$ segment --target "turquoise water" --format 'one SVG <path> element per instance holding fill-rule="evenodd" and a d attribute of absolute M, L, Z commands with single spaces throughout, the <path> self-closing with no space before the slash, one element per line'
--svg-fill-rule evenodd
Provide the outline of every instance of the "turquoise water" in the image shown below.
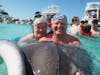
<path fill-rule="evenodd" d="M 26 24 L 5 24 L 1 23 L 0 26 L 0 39 L 8 39 L 13 41 L 16 42 L 22 37 L 23 37 L 28 34 L 31 33 L 32 33 L 33 29 L 32 31 L 32 25 Z"/>
<path fill-rule="evenodd" d="M 100 57 L 99 59 L 100 55 L 100 45 L 99 47 L 100 43 L 100 37 L 92 37 L 80 36 L 79 38 L 82 43 L 82 47 L 88 51 L 91 56 L 93 60 L 93 72 L 94 74 L 92 75 L 100 75 Z"/>
<path fill-rule="evenodd" d="M 0 39 L 7 39 L 12 41 L 13 42 L 17 43 L 19 40 L 21 38 L 30 33 L 32 33 L 33 29 L 32 31 L 32 25 L 24 24 L 17 24 L 19 25 L 15 24 L 5 24 L 1 23 L 0 26 Z M 94 75 L 100 75 L 100 70 L 99 72 L 100 68 L 100 62 L 99 64 L 100 60 L 100 57 L 99 59 L 100 55 L 100 45 L 99 47 L 100 43 L 100 37 L 96 37 L 95 39 L 95 37 L 91 37 L 79 36 L 79 39 L 82 43 L 82 47 L 87 50 L 90 54 L 92 58 L 94 63 L 93 64 L 93 68 L 94 66 L 93 71 Z M 7 75 L 7 68 L 6 64 L 0 56 L 0 75 Z"/>
<path fill-rule="evenodd" d="M 7 73 L 7 69 L 6 64 L 5 64 L 3 59 L 2 58 L 1 56 L 0 59 L 0 75 L 7 75 L 8 71 Z"/>

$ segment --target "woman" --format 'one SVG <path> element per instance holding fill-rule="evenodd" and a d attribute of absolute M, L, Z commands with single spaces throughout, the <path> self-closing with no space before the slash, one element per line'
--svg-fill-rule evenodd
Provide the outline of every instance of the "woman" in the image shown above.
<path fill-rule="evenodd" d="M 72 35 L 79 35 L 80 31 L 80 27 L 79 26 L 80 22 L 79 17 L 75 16 L 72 18 L 72 25 L 69 30 L 69 33 Z"/>
<path fill-rule="evenodd" d="M 46 31 L 47 33 L 47 22 L 45 17 L 43 16 L 40 17 L 35 19 L 33 24 L 34 32 L 34 33 L 29 34 L 22 38 L 21 38 L 20 42 L 23 42 L 34 39 L 37 40 L 38 40 L 42 37 L 46 36 L 47 35 Z"/>

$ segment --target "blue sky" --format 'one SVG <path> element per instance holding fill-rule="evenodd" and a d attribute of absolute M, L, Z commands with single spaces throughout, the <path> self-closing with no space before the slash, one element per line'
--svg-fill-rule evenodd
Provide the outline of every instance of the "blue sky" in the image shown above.
<path fill-rule="evenodd" d="M 54 4 L 60 6 L 60 12 L 66 15 L 69 21 L 71 21 L 71 18 L 74 16 L 79 16 L 80 20 L 84 15 L 84 12 L 86 5 L 87 2 L 91 2 L 95 1 L 100 2 L 100 0 L 0 0 L 0 4 L 4 6 L 2 8 L 10 14 L 8 15 L 15 17 L 13 18 L 26 19 L 24 18 L 28 19 L 33 18 L 35 12 L 38 11 L 43 12 L 44 8 L 45 9 L 50 5 Z"/>

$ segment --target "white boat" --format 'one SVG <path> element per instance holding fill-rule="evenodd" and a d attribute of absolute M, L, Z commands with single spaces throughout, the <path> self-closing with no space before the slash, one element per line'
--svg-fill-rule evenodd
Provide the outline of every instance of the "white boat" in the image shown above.
<path fill-rule="evenodd" d="M 49 23 L 51 19 L 55 14 L 59 13 L 60 9 L 60 6 L 56 5 L 49 5 L 43 12 L 43 13 L 47 18 L 47 19 Z"/>
<path fill-rule="evenodd" d="M 4 10 L 3 8 L 2 10 L 2 5 L 0 5 L 0 17 L 4 18 L 5 16 L 9 16 L 9 14 L 5 11 Z"/>
<path fill-rule="evenodd" d="M 6 12 L 2 7 L 4 6 L 0 5 L 0 19 L 2 19 L 4 21 L 5 18 L 8 18 L 10 23 L 10 21 L 11 21 L 13 17 L 9 16 L 8 12 Z M 1 20 L 1 22 L 2 22 L 2 21 Z"/>
<path fill-rule="evenodd" d="M 93 19 L 97 19 L 98 20 L 98 24 L 100 24 L 100 2 L 91 2 L 87 3 L 84 14 L 84 19 L 88 21 L 89 24 L 91 24 L 91 22 Z"/>

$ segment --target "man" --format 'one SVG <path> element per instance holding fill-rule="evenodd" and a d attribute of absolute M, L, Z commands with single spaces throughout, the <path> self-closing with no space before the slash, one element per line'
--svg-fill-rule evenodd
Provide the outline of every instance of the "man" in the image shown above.
<path fill-rule="evenodd" d="M 38 40 L 42 37 L 46 36 L 47 34 L 46 35 L 47 29 L 47 22 L 45 17 L 43 16 L 40 17 L 35 19 L 33 25 L 34 29 L 34 33 L 29 34 L 25 36 L 25 37 L 20 40 L 20 42 L 24 42 L 28 40 L 32 40 L 33 39 Z"/>
<path fill-rule="evenodd" d="M 60 14 L 56 14 L 51 20 L 51 28 L 53 32 L 53 34 L 48 37 L 48 35 L 46 38 L 46 36 L 40 39 L 39 41 L 42 42 L 51 41 L 55 43 L 63 45 L 68 44 L 75 45 L 76 46 L 80 46 L 80 41 L 75 37 L 66 33 L 67 23 L 67 19 L 65 15 Z M 75 75 L 81 75 L 81 73 L 79 70 L 78 73 L 77 71 Z"/>
<path fill-rule="evenodd" d="M 67 19 L 65 15 L 60 14 L 56 14 L 51 20 L 51 28 L 53 32 L 53 34 L 52 35 L 48 37 L 44 37 L 39 40 L 40 42 L 45 41 L 50 41 L 54 42 L 58 44 L 69 44 L 76 45 L 80 45 L 80 42 L 77 38 L 66 33 L 67 23 Z"/>

